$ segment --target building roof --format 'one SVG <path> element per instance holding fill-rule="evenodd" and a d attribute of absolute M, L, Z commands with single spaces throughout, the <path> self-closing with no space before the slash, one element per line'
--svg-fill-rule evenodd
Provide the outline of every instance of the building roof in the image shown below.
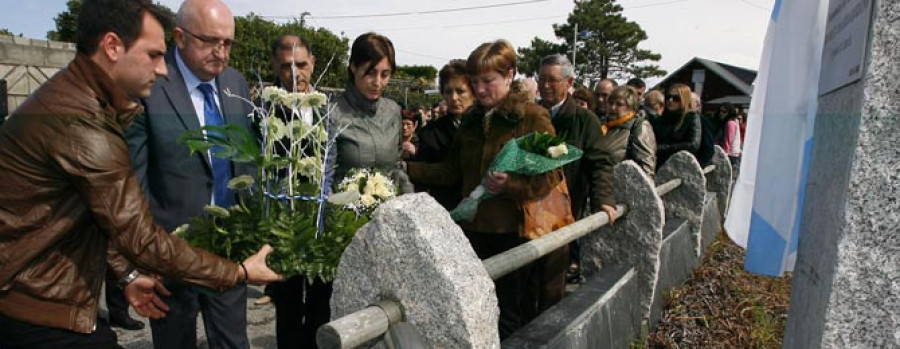
<path fill-rule="evenodd" d="M 695 57 L 671 74 L 657 84 L 657 86 L 666 86 L 670 84 L 669 80 L 679 72 L 697 63 L 719 76 L 740 91 L 749 96 L 752 92 L 752 84 L 756 77 L 757 71 L 752 70 L 701 58 Z"/>

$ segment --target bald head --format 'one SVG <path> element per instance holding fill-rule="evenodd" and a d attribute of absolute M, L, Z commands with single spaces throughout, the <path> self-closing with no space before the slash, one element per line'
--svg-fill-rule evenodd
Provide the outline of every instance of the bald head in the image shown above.
<path fill-rule="evenodd" d="M 194 75 L 203 81 L 208 81 L 216 77 L 226 68 L 234 38 L 235 27 L 233 14 L 225 4 L 218 0 L 186 0 L 179 9 L 176 18 L 176 28 L 174 32 L 174 39 L 181 58 Z"/>
<path fill-rule="evenodd" d="M 202 21 L 214 20 L 231 22 L 233 27 L 234 20 L 233 15 L 229 8 L 221 0 L 187 0 L 182 3 L 176 16 L 176 25 L 185 28 Z"/>
<path fill-rule="evenodd" d="M 617 84 L 614 80 L 610 79 L 603 79 L 595 86 L 595 94 L 597 98 L 598 102 L 597 106 L 598 110 L 601 114 L 607 113 L 607 100 L 610 95 Z"/>

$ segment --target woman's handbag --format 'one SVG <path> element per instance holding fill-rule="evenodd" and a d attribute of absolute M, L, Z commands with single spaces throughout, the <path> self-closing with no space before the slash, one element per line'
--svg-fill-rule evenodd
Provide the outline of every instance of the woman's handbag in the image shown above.
<path fill-rule="evenodd" d="M 571 208 L 571 202 L 565 178 L 563 178 L 546 196 L 532 200 L 526 200 L 519 203 L 523 213 L 523 222 L 520 226 L 519 233 L 520 236 L 529 240 L 533 240 L 575 222 Z"/>

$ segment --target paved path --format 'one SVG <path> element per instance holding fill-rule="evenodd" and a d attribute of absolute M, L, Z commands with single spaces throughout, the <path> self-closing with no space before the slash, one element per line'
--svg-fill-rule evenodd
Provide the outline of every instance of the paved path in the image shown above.
<path fill-rule="evenodd" d="M 248 294 L 248 335 L 250 339 L 251 348 L 276 348 L 275 333 L 275 312 L 274 307 L 271 303 L 264 305 L 255 305 L 254 301 L 262 295 L 262 288 L 251 285 Z M 128 349 L 153 349 L 148 319 L 137 316 L 130 308 L 132 317 L 145 322 L 145 329 L 138 331 L 128 331 L 117 328 L 113 328 L 118 335 L 118 343 Z M 198 348 L 208 348 L 202 324 L 202 319 L 198 316 Z M 105 300 L 101 299 L 101 312 L 104 317 L 106 313 Z"/>

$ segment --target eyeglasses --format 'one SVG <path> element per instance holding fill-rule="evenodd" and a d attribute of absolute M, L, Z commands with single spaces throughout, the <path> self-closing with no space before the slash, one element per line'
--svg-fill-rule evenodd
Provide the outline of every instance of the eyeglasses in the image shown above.
<path fill-rule="evenodd" d="M 554 85 L 558 84 L 567 80 L 564 78 L 559 78 L 547 76 L 539 76 L 537 80 L 537 82 L 541 84 L 546 83 Z"/>
<path fill-rule="evenodd" d="M 206 49 L 217 49 L 221 48 L 227 51 L 234 45 L 234 41 L 231 39 L 221 39 L 209 36 L 195 34 L 188 30 L 182 27 L 178 27 L 183 31 L 203 43 L 203 47 Z"/>
<path fill-rule="evenodd" d="M 667 99 L 670 99 L 676 102 L 680 102 L 681 101 L 681 97 L 678 95 L 673 94 L 669 94 L 668 96 L 667 94 Z"/>

